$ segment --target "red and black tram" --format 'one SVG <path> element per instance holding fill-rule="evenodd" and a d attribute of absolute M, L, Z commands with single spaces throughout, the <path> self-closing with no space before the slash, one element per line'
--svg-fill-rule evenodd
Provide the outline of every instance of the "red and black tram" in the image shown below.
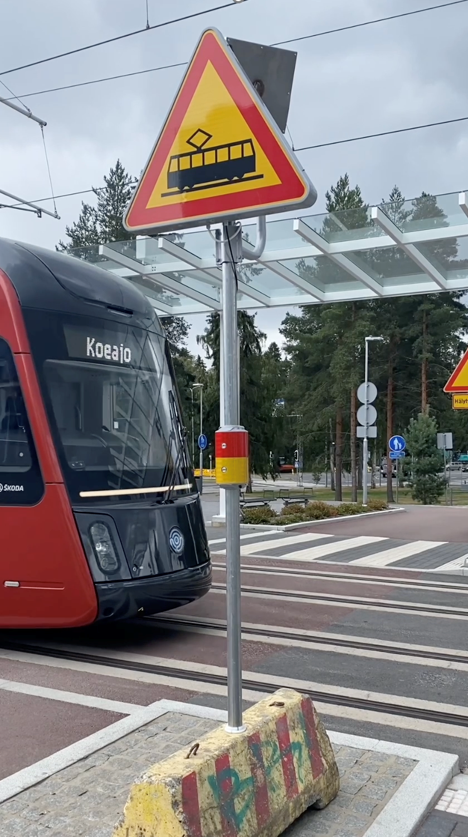
<path fill-rule="evenodd" d="M 77 626 L 159 612 L 196 600 L 210 590 L 211 568 L 201 505 L 188 452 L 172 365 L 160 322 L 145 296 L 129 282 L 78 259 L 36 247 L 0 240 L 0 628 Z"/>

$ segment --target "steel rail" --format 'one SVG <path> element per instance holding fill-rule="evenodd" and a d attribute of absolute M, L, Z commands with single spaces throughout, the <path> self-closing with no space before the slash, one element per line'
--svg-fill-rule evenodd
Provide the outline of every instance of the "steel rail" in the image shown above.
<path fill-rule="evenodd" d="M 163 665 L 124 660 L 76 651 L 57 649 L 1 640 L 1 648 L 71 661 L 88 663 L 155 675 L 170 677 L 182 681 L 186 680 L 227 687 L 227 675 L 188 670 L 182 666 L 178 669 Z M 315 701 L 325 704 L 341 706 L 379 713 L 383 713 L 456 726 L 466 726 L 468 707 L 465 714 L 405 705 L 358 697 L 323 692 L 319 689 L 311 689 L 304 686 L 300 692 L 309 696 Z M 275 683 L 272 675 L 272 682 L 268 683 L 249 677 L 242 677 L 242 689 L 270 694 L 285 686 L 285 678 L 281 678 L 281 682 Z M 297 688 L 297 681 L 294 681 L 294 688 Z"/>

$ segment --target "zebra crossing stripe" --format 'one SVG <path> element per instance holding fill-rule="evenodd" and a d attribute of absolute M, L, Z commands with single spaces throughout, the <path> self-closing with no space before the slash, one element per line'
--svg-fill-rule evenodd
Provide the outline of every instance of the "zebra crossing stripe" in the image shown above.
<path fill-rule="evenodd" d="M 307 561 L 316 560 L 329 555 L 370 544 L 388 540 L 388 538 L 381 537 L 361 536 L 340 541 L 337 541 L 323 545 L 295 551 L 282 555 L 283 560 L 288 560 Z"/>
<path fill-rule="evenodd" d="M 416 541 L 396 547 L 353 560 L 349 563 L 353 565 L 372 567 L 384 567 L 402 559 L 410 557 L 445 544 L 447 542 L 421 541 Z"/>
<path fill-rule="evenodd" d="M 302 543 L 308 543 L 315 540 L 322 540 L 326 538 L 333 538 L 333 535 L 318 533 L 305 533 L 298 535 L 264 541 L 251 544 L 246 544 L 241 546 L 241 555 L 245 556 L 269 549 L 270 548 L 280 548 L 294 545 Z"/>
<path fill-rule="evenodd" d="M 241 540 L 248 539 L 252 539 L 260 536 L 261 535 L 265 536 L 270 534 L 275 535 L 277 534 L 276 530 L 272 529 L 271 533 L 267 531 L 259 532 L 260 531 L 250 532 L 245 534 L 241 534 L 240 537 Z M 221 537 L 223 538 L 213 539 L 208 541 L 209 545 L 217 544 L 226 543 L 226 537 Z"/>
<path fill-rule="evenodd" d="M 433 570 L 438 572 L 449 571 L 455 569 L 460 569 L 465 566 L 465 562 L 468 558 L 468 554 L 465 554 L 449 562 L 439 566 Z"/>

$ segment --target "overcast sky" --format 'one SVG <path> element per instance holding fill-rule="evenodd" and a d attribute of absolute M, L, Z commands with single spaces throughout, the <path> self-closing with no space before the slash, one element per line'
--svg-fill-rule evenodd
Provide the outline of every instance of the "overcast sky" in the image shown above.
<path fill-rule="evenodd" d="M 291 44 L 298 54 L 289 126 L 296 147 L 415 124 L 468 115 L 468 88 L 466 82 L 466 47 L 468 35 L 468 4 Z M 44 89 L 186 60 L 190 55 L 202 30 L 215 25 L 224 35 L 265 44 L 437 3 L 433 0 L 248 0 L 232 7 L 79 54 L 0 77 L 19 96 Z M 101 185 L 103 176 L 119 157 L 131 175 L 138 175 L 147 158 L 182 77 L 183 67 L 24 99 L 26 104 L 48 124 L 45 130 L 55 192 L 61 194 Z M 300 159 L 320 194 L 315 212 L 323 210 L 325 190 L 345 171 L 361 186 L 366 202 L 378 203 L 397 183 L 408 198 L 424 190 L 437 194 L 467 189 L 468 123 L 300 153 Z M 1 0 L 2 42 L 0 71 L 142 27 L 146 24 L 146 0 Z M 0 188 L 32 201 L 50 194 L 39 126 L 0 104 Z M 65 235 L 65 227 L 79 216 L 82 197 L 57 200 L 61 221 L 10 210 L 0 210 L 0 235 L 52 247 Z M 149 0 L 150 24 L 221 4 L 222 0 Z M 274 339 L 284 311 L 279 309 L 258 315 L 258 324 Z M 0 84 L 0 96 L 10 95 Z M 197 317 L 192 331 L 201 328 Z"/>

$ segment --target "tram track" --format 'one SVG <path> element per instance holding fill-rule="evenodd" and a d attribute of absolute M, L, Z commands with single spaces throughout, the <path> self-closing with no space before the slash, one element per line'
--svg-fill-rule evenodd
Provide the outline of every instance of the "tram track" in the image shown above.
<path fill-rule="evenodd" d="M 468 583 L 442 581 L 439 576 L 433 580 L 398 577 L 391 577 L 386 575 L 340 572 L 281 566 L 278 560 L 278 565 L 252 564 L 241 564 L 241 571 L 250 574 L 281 576 L 296 578 L 306 578 L 346 583 L 373 584 L 381 586 L 398 587 L 432 591 L 448 592 L 457 592 L 468 596 Z M 226 564 L 212 561 L 212 569 L 226 572 Z M 270 556 L 249 556 L 254 557 L 272 561 Z M 287 561 L 287 555 L 282 560 Z"/>
<path fill-rule="evenodd" d="M 326 711 L 326 707 L 340 707 L 388 716 L 397 716 L 434 725 L 434 733 L 442 726 L 467 728 L 468 707 L 440 705 L 417 699 L 391 696 L 316 684 L 311 685 L 306 681 L 245 671 L 241 682 L 244 690 L 266 694 L 273 694 L 277 689 L 287 687 L 296 689 L 309 696 Z M 1 639 L 0 648 L 17 653 L 97 666 L 109 667 L 113 669 L 169 678 L 180 683 L 180 688 L 184 688 L 184 681 L 194 682 L 215 687 L 227 688 L 227 675 L 224 670 L 215 670 L 215 666 L 201 666 L 185 662 L 177 666 L 178 661 L 165 664 L 161 662 L 145 662 L 136 655 L 118 657 L 118 653 L 107 656 L 102 654 L 23 642 L 10 641 Z"/>
<path fill-rule="evenodd" d="M 436 661 L 460 664 L 468 666 L 468 652 L 456 649 L 435 649 L 401 643 L 386 643 L 379 640 L 372 640 L 328 634 L 322 632 L 296 631 L 292 629 L 281 629 L 266 625 L 258 626 L 248 623 L 242 623 L 242 635 L 245 640 L 254 639 L 267 643 L 274 639 L 282 640 L 292 644 L 299 643 L 303 646 L 319 646 L 322 650 L 324 646 L 337 651 L 359 651 L 382 655 L 392 655 L 415 658 L 424 661 Z M 222 620 L 210 620 L 196 617 L 192 618 L 163 616 L 144 617 L 144 621 L 180 631 L 205 631 L 224 637 L 227 629 L 226 622 Z"/>
<path fill-rule="evenodd" d="M 324 605 L 363 607 L 381 610 L 388 610 L 394 612 L 402 612 L 419 615 L 451 617 L 461 619 L 468 619 L 468 608 L 455 608 L 416 602 L 408 602 L 367 597 L 356 597 L 337 594 L 319 593 L 308 591 L 289 590 L 265 587 L 258 587 L 242 585 L 242 593 L 249 596 L 266 598 L 273 600 L 277 599 L 296 600 L 306 603 L 311 602 Z M 226 585 L 214 582 L 211 587 L 212 592 L 226 593 Z"/>

